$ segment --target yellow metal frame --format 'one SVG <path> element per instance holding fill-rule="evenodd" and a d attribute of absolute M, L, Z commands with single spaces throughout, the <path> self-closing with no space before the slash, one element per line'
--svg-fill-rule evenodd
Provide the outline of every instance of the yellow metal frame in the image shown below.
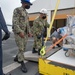
<path fill-rule="evenodd" d="M 60 67 L 61 66 L 56 66 L 48 63 L 52 61 L 48 60 L 45 60 L 41 58 L 39 58 L 39 73 L 45 75 L 75 75 L 75 70 L 73 70 L 66 68 L 68 69 L 64 68 Z"/>

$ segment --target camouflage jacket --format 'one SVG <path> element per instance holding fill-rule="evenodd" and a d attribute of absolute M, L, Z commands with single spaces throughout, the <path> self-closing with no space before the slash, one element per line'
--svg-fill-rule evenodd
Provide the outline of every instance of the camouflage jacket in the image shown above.
<path fill-rule="evenodd" d="M 47 21 L 48 20 L 44 20 L 39 17 L 38 18 L 34 20 L 32 30 L 33 35 L 37 35 L 36 36 L 41 34 L 43 32 L 44 28 L 45 27 L 49 27 L 49 25 Z"/>
<path fill-rule="evenodd" d="M 24 33 L 28 33 L 30 29 L 29 23 L 29 19 L 27 11 L 22 7 L 18 7 L 20 8 L 16 8 L 13 13 L 13 20 L 12 21 L 13 25 L 13 29 L 14 33 L 18 33 L 23 32 Z"/>

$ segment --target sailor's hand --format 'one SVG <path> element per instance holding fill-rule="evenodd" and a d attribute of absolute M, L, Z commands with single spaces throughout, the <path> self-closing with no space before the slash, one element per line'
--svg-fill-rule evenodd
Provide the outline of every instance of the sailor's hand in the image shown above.
<path fill-rule="evenodd" d="M 20 32 L 19 35 L 21 38 L 24 38 L 25 34 L 24 36 L 24 33 Z"/>
<path fill-rule="evenodd" d="M 31 37 L 34 35 L 30 33 L 29 34 L 28 32 L 28 36 Z"/>

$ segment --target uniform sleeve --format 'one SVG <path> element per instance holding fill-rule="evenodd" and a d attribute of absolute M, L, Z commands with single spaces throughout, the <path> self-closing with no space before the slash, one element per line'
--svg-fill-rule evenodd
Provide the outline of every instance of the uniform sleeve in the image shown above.
<path fill-rule="evenodd" d="M 38 22 L 34 21 L 33 24 L 32 31 L 33 35 L 39 35 L 38 26 L 39 25 Z"/>
<path fill-rule="evenodd" d="M 45 21 L 45 25 L 48 29 L 49 27 L 49 25 L 46 19 Z"/>
<path fill-rule="evenodd" d="M 2 28 L 5 33 L 9 33 L 8 28 L 7 28 L 5 20 L 1 10 L 1 7 L 0 10 L 0 24 L 1 30 Z"/>
<path fill-rule="evenodd" d="M 19 24 L 19 20 L 20 14 L 17 9 L 15 9 L 13 13 L 13 20 L 12 18 L 13 28 L 14 32 L 17 33 L 23 32 L 19 26 L 20 22 Z"/>
<path fill-rule="evenodd" d="M 27 27 L 28 33 L 31 33 L 31 29 L 29 24 L 29 20 L 28 19 L 28 23 Z"/>

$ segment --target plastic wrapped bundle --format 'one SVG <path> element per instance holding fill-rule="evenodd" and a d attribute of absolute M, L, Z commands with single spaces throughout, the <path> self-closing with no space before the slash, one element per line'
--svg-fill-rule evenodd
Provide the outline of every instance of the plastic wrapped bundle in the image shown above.
<path fill-rule="evenodd" d="M 70 35 L 71 34 L 75 35 L 75 16 L 73 16 L 69 15 L 67 19 L 67 24 L 66 25 L 68 34 Z"/>

